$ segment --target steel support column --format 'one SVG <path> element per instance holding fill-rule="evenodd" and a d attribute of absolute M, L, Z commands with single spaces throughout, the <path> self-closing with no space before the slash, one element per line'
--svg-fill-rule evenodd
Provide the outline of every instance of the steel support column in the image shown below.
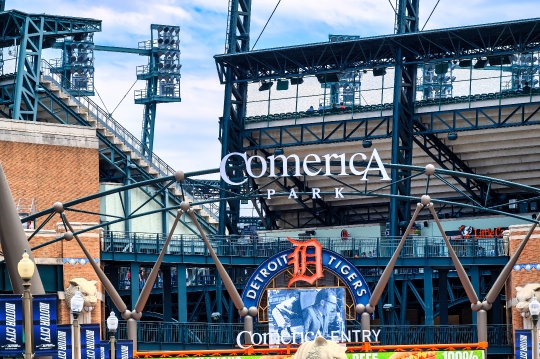
<path fill-rule="evenodd" d="M 143 153 L 146 157 L 151 158 L 153 151 L 153 146 L 154 132 L 156 113 L 156 102 L 152 102 L 144 105 L 143 122 L 142 137 L 141 141 L 143 145 L 142 148 Z M 157 78 L 153 86 L 148 86 L 148 91 L 150 92 L 153 87 L 155 93 L 156 92 L 157 84 Z M 149 92 L 148 98 L 152 96 Z"/>
<path fill-rule="evenodd" d="M 221 158 L 232 152 L 242 152 L 241 134 L 244 127 L 243 120 L 245 116 L 247 96 L 247 83 L 232 83 L 237 76 L 229 66 L 226 70 L 226 80 L 223 116 L 220 120 L 220 138 L 222 146 Z M 249 51 L 249 35 L 251 12 L 251 0 L 231 0 L 230 4 L 226 48 L 228 54 Z M 219 210 L 220 216 L 218 234 L 225 235 L 227 229 L 230 235 L 238 232 L 237 224 L 240 214 L 240 200 L 231 200 L 226 202 L 221 200 Z M 225 198 L 229 196 L 226 191 L 238 192 L 242 189 L 237 186 L 232 188 L 221 179 L 220 186 L 221 190 L 220 197 Z M 232 177 L 241 176 L 243 170 L 236 168 Z M 233 165 L 240 165 L 240 163 L 233 162 Z"/>
<path fill-rule="evenodd" d="M 481 295 L 480 284 L 480 271 L 478 266 L 473 266 L 469 269 L 468 273 L 471 278 L 471 283 L 473 288 L 475 292 Z M 472 324 L 476 325 L 477 323 L 477 312 L 473 310 L 472 313 Z"/>
<path fill-rule="evenodd" d="M 177 289 L 178 295 L 177 299 L 178 309 L 178 322 L 188 322 L 187 309 L 187 298 L 186 275 L 186 264 L 178 264 L 176 268 L 177 268 L 177 285 L 178 291 Z"/>
<path fill-rule="evenodd" d="M 126 190 L 123 194 L 124 210 L 126 216 L 131 212 L 131 190 Z M 125 170 L 126 176 L 124 179 L 124 185 L 129 185 L 133 181 L 131 180 L 130 165 L 131 161 L 129 156 L 127 156 Z M 124 221 L 124 229 L 127 233 L 132 231 L 131 220 L 127 219 L 129 220 Z"/>
<path fill-rule="evenodd" d="M 434 303 L 433 294 L 433 267 L 424 267 L 424 298 L 425 312 L 424 325 L 429 326 L 434 325 L 434 308 L 433 301 Z M 433 332 L 426 332 L 426 343 L 433 343 L 434 341 Z"/>
<path fill-rule="evenodd" d="M 32 19 L 27 15 L 21 32 L 19 51 L 17 59 L 17 76 L 15 82 L 15 91 L 13 109 L 13 119 L 20 120 L 26 120 L 37 121 L 37 116 L 38 97 L 37 90 L 39 84 L 44 25 L 44 16 L 37 19 Z"/>
<path fill-rule="evenodd" d="M 439 322 L 440 325 L 448 325 L 448 285 L 447 287 L 448 270 L 438 270 L 438 287 L 439 317 L 440 321 Z"/>
<path fill-rule="evenodd" d="M 400 45 L 396 51 L 396 58 L 394 88 L 394 97 L 392 127 L 392 141 L 391 162 L 395 164 L 412 165 L 413 133 L 413 123 L 416 77 L 417 65 L 404 65 L 404 60 L 409 56 Z M 418 6 L 419 0 L 400 0 L 398 6 L 396 30 L 400 34 L 418 31 Z M 393 197 L 390 201 L 390 236 L 400 236 L 399 224 L 407 223 L 410 218 L 410 201 Z M 411 180 L 400 181 L 411 175 L 409 171 L 395 168 L 391 172 L 392 176 L 391 195 L 410 196 Z"/>
<path fill-rule="evenodd" d="M 137 301 L 139 297 L 140 291 L 139 274 L 139 270 L 140 268 L 139 263 L 131 262 L 130 265 L 130 278 L 131 284 L 130 282 L 131 300 L 131 308 L 134 308 Z"/>
<path fill-rule="evenodd" d="M 172 314 L 172 296 L 171 273 L 171 267 L 161 267 L 162 277 L 163 302 L 163 322 L 172 322 L 173 317 Z"/>

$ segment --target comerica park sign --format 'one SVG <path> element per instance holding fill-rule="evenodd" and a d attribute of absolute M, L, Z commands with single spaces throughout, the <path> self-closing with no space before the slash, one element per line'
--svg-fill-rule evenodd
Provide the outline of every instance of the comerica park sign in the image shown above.
<path fill-rule="evenodd" d="M 376 149 L 374 149 L 370 156 L 363 153 L 354 153 L 348 159 L 345 153 L 339 154 L 328 154 L 321 156 L 314 154 L 307 154 L 301 162 L 299 155 L 294 154 L 286 155 L 273 155 L 266 158 L 258 155 L 248 157 L 247 153 L 234 152 L 226 155 L 222 160 L 220 166 L 220 171 L 221 177 L 228 185 L 242 185 L 249 179 L 231 179 L 227 172 L 227 162 L 234 157 L 240 157 L 245 164 L 247 175 L 252 178 L 260 178 L 265 176 L 272 177 L 305 176 L 346 176 L 350 175 L 361 176 L 360 181 L 368 181 L 368 172 L 380 172 L 381 181 L 389 181 L 391 180 Z M 340 173 L 331 173 L 332 161 L 340 161 Z M 366 167 L 358 168 L 356 161 L 368 162 Z M 291 164 L 294 164 L 294 171 L 288 171 Z M 280 172 L 276 173 L 276 167 L 281 166 Z"/>

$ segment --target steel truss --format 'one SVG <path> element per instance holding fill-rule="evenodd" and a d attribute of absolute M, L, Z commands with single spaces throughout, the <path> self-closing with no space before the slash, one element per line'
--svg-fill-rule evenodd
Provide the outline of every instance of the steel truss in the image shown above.
<path fill-rule="evenodd" d="M 512 54 L 520 52 L 540 50 L 540 19 L 528 19 L 490 24 L 414 32 L 363 38 L 355 40 L 320 43 L 247 52 L 231 53 L 214 56 L 217 65 L 219 80 L 224 84 L 228 82 L 226 77 L 227 69 L 232 68 L 235 74 L 234 82 L 245 82 L 294 77 L 381 67 L 396 67 L 399 51 L 410 54 L 402 65 L 426 63 Z"/>
<path fill-rule="evenodd" d="M 465 181 L 481 182 L 487 184 L 488 188 L 503 187 L 521 195 L 521 199 L 515 202 L 517 205 L 522 202 L 540 199 L 540 189 L 512 182 L 474 174 L 441 169 L 436 169 L 435 173 L 427 178 L 433 177 L 440 180 L 456 193 L 456 197 L 445 199 L 432 199 L 433 204 L 439 204 L 442 208 L 449 206 L 463 209 L 463 216 L 468 211 L 476 214 L 480 213 L 496 215 L 502 215 L 522 220 L 528 223 L 538 223 L 529 216 L 522 216 L 517 213 L 510 212 L 503 210 L 508 204 L 493 204 L 478 202 L 471 196 L 452 185 L 447 179 L 457 177 Z M 159 182 L 171 185 L 175 179 L 173 175 L 168 177 L 156 178 L 133 183 L 64 203 L 64 208 L 69 211 L 79 204 L 92 200 L 118 194 L 134 188 L 143 188 L 147 186 L 157 186 Z M 370 191 L 366 189 L 356 188 L 341 181 L 335 177 L 328 176 L 335 180 L 337 184 L 347 188 L 342 193 L 346 196 L 393 198 L 397 197 L 402 200 L 419 201 L 419 198 L 413 196 L 393 195 L 384 192 L 393 182 Z M 178 203 L 171 206 L 145 212 L 140 211 L 141 207 L 120 217 L 109 219 L 89 228 L 80 230 L 77 234 L 129 220 L 156 213 L 168 212 L 180 208 Z M 206 201 L 193 202 L 192 206 L 204 204 L 211 202 L 223 202 L 232 199 L 237 200 L 266 197 L 267 193 L 261 193 L 265 186 L 255 191 L 245 190 L 238 197 L 218 198 L 213 198 Z M 424 167 L 387 164 L 384 166 L 389 169 L 395 168 L 412 173 L 411 178 L 421 176 L 426 172 Z M 36 220 L 44 216 L 48 216 L 55 211 L 52 207 L 21 219 L 22 223 Z M 220 172 L 218 168 L 184 174 L 186 178 L 196 183 L 198 182 L 193 177 Z M 289 191 L 281 193 L 275 193 L 275 197 L 289 197 Z M 311 196 L 312 192 L 304 192 L 298 191 L 297 196 Z M 62 240 L 63 236 L 39 246 L 39 248 L 56 241 Z M 334 195 L 334 192 L 321 192 L 321 195 Z M 106 213 L 94 213 L 104 217 L 111 217 Z M 429 180 L 426 180 L 426 193 L 429 189 Z M 200 186 L 205 184 L 201 181 Z M 489 190 L 486 196 L 490 195 Z"/>
<path fill-rule="evenodd" d="M 392 134 L 392 116 L 371 117 L 373 118 L 349 119 L 292 125 L 272 126 L 261 128 L 250 128 L 242 131 L 242 139 L 245 143 L 243 151 L 317 144 L 327 144 L 345 142 L 391 138 Z M 445 110 L 423 113 L 414 113 L 413 118 L 413 136 L 432 134 L 441 134 L 455 132 L 513 127 L 540 124 L 540 118 L 535 117 L 540 110 L 540 102 L 529 102 L 531 103 L 504 104 L 493 106 L 484 106 L 476 108 L 469 108 Z M 509 110 L 508 114 L 504 114 L 503 110 Z"/>
<path fill-rule="evenodd" d="M 7 47 L 16 43 L 20 44 L 17 56 L 17 74 L 13 95 L 13 111 L 12 115 L 14 119 L 37 121 L 38 96 L 37 91 L 39 86 L 42 49 L 52 46 L 57 38 L 79 34 L 101 31 L 101 21 L 93 19 L 55 16 L 40 14 L 27 14 L 16 10 L 0 13 L 0 47 Z"/>
<path fill-rule="evenodd" d="M 220 67 L 224 71 L 225 83 L 224 107 L 223 115 L 220 119 L 219 138 L 222 144 L 221 157 L 225 157 L 228 153 L 241 151 L 242 147 L 241 134 L 244 127 L 243 122 L 246 112 L 247 90 L 247 83 L 238 83 L 238 73 L 231 67 Z M 251 14 L 251 0 L 230 0 L 229 7 L 229 21 L 227 31 L 226 50 L 228 54 L 240 53 L 249 51 L 249 34 Z M 238 232 L 238 223 L 240 216 L 240 201 L 230 199 L 226 201 L 221 201 L 219 209 L 220 217 L 218 233 L 225 234 L 226 230 L 231 234 Z M 231 195 L 227 192 L 239 194 L 238 190 L 221 181 L 221 195 L 223 199 Z M 242 175 L 242 171 L 231 170 L 233 177 Z"/>

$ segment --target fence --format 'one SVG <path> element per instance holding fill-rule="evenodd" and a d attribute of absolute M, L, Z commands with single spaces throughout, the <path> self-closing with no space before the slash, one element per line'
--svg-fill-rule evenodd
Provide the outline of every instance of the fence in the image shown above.
<path fill-rule="evenodd" d="M 246 257 L 258 257 L 267 258 L 281 251 L 292 248 L 292 244 L 284 237 L 258 236 L 208 236 L 209 240 L 216 253 L 221 256 Z M 350 258 L 386 258 L 391 257 L 398 245 L 400 238 L 386 237 L 366 237 L 362 238 L 350 238 L 346 241 L 339 238 L 317 238 L 323 247 Z M 103 233 L 102 252 L 125 253 L 158 254 L 164 246 L 167 235 L 145 233 L 108 231 Z M 452 247 L 458 256 L 465 257 L 490 257 L 508 256 L 508 241 L 502 238 L 475 238 L 471 239 L 450 240 Z M 448 249 L 441 237 L 410 237 L 406 241 L 399 257 L 449 257 Z M 208 255 L 204 242 L 196 235 L 174 235 L 167 249 L 167 254 L 178 255 L 197 255 L 204 256 Z"/>
<path fill-rule="evenodd" d="M 138 330 L 138 342 L 145 343 L 212 344 L 236 345 L 236 336 L 243 330 L 243 324 L 237 323 L 222 323 L 218 324 L 204 323 L 147 322 L 140 322 Z M 478 328 L 474 325 L 398 325 L 394 326 L 372 326 L 372 330 L 380 330 L 379 341 L 381 345 L 400 345 L 473 343 L 477 341 L 476 334 Z M 507 324 L 488 325 L 488 344 L 492 346 L 512 346 L 512 326 Z M 126 339 L 126 323 L 121 321 L 116 335 L 118 339 Z M 258 325 L 256 322 L 254 332 L 263 333 L 268 332 L 266 324 Z M 360 326 L 347 326 L 347 330 L 360 330 Z"/>

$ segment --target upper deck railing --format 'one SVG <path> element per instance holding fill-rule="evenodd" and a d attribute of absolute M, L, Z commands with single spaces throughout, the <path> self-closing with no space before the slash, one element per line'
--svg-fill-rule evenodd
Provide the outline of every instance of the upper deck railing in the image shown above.
<path fill-rule="evenodd" d="M 216 253 L 221 256 L 242 257 L 259 257 L 266 258 L 284 250 L 292 248 L 292 244 L 284 237 L 266 235 L 254 236 L 220 236 L 210 235 L 209 240 Z M 325 248 L 336 252 L 348 258 L 388 258 L 392 256 L 401 238 L 387 237 L 353 237 L 343 240 L 341 238 L 319 237 L 317 239 Z M 127 232 L 105 231 L 103 237 L 101 250 L 104 252 L 119 253 L 159 254 L 167 238 L 167 234 L 158 234 L 135 232 Z M 453 248 L 458 256 L 467 257 L 495 257 L 508 256 L 508 241 L 502 238 L 472 238 L 468 239 L 454 239 L 450 241 Z M 441 237 L 410 236 L 406 241 L 400 255 L 400 258 L 449 257 L 448 249 Z M 196 235 L 173 235 L 166 253 L 172 255 L 184 255 L 207 256 L 208 252 L 203 241 Z"/>

